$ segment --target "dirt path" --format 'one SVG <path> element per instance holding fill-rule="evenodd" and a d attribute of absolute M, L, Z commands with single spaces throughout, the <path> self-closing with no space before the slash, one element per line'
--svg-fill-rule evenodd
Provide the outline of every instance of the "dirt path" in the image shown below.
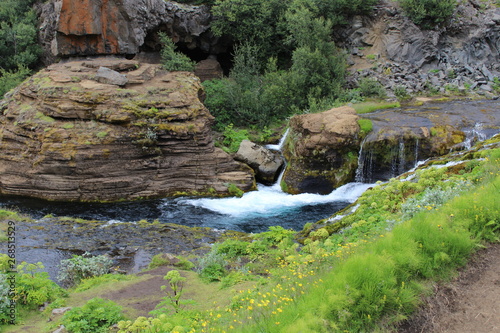
<path fill-rule="evenodd" d="M 500 332 L 500 244 L 496 244 L 475 254 L 470 262 L 450 284 L 444 285 L 439 285 L 435 287 L 434 295 L 425 299 L 422 309 L 400 328 L 398 332 L 403 333 L 431 332 L 436 333 L 483 333 Z"/>

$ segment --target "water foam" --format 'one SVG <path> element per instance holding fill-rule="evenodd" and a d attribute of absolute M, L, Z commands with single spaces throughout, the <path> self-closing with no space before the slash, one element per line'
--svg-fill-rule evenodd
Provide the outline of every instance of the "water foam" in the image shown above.
<path fill-rule="evenodd" d="M 275 186 L 267 186 L 259 185 L 258 191 L 247 192 L 242 197 L 220 198 L 212 198 L 190 199 L 182 200 L 182 203 L 204 208 L 220 214 L 237 217 L 244 216 L 275 216 L 287 211 L 306 206 L 322 204 L 333 202 L 347 202 L 352 203 L 368 188 L 374 186 L 374 184 L 357 183 L 350 183 L 336 189 L 328 195 L 323 195 L 308 193 L 293 195 L 285 193 Z"/>

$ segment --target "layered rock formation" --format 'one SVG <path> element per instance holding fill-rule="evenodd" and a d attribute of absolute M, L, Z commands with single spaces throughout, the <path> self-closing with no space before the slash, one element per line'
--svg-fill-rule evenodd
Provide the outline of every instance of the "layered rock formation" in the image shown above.
<path fill-rule="evenodd" d="M 166 72 L 156 65 L 139 64 L 139 62 L 107 58 L 55 64 L 33 76 L 17 88 L 1 105 L 0 130 L 0 193 L 29 196 L 54 200 L 107 201 L 187 194 L 227 194 L 228 184 L 234 184 L 246 191 L 254 188 L 253 171 L 247 166 L 236 161 L 220 149 L 214 147 L 211 131 L 212 117 L 202 103 L 203 92 L 198 78 L 187 72 Z M 103 68 L 115 73 L 116 81 L 97 81 L 97 71 Z"/>
<path fill-rule="evenodd" d="M 187 49 L 198 49 L 207 54 L 217 54 L 226 51 L 227 42 L 213 35 L 209 30 L 212 17 L 207 6 L 191 6 L 163 0 L 51 0 L 39 6 L 40 22 L 39 36 L 47 58 L 75 56 L 102 55 L 106 54 L 135 55 L 142 49 L 147 48 L 151 50 L 158 50 L 159 42 L 154 34 L 159 31 L 165 31 L 176 43 L 180 42 Z"/>
<path fill-rule="evenodd" d="M 284 147 L 284 154 L 288 163 L 283 179 L 284 185 L 284 190 L 290 193 L 298 193 L 307 192 L 325 194 L 330 193 L 333 189 L 350 181 L 354 178 L 354 174 L 357 164 L 357 155 L 359 148 L 358 131 L 359 133 L 358 117 L 355 110 L 350 107 L 342 107 L 316 114 L 306 114 L 293 117 L 290 121 L 290 132 Z"/>

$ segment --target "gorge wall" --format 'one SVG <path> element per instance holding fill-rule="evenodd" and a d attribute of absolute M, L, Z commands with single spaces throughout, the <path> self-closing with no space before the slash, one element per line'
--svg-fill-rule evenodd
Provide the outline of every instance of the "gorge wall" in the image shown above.
<path fill-rule="evenodd" d="M 50 0 L 38 7 L 40 21 L 39 38 L 43 48 L 46 63 L 52 62 L 58 57 L 106 55 L 136 55 L 142 50 L 158 50 L 159 42 L 155 32 L 162 31 L 168 34 L 175 42 L 181 44 L 187 51 L 196 49 L 208 55 L 215 55 L 227 51 L 228 41 L 223 38 L 215 37 L 210 30 L 211 14 L 208 6 L 191 6 L 163 0 Z"/>

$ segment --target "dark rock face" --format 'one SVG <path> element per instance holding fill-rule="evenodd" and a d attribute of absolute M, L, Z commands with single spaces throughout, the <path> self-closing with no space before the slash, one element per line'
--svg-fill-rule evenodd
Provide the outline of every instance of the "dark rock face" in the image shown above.
<path fill-rule="evenodd" d="M 375 78 L 391 92 L 397 87 L 404 88 L 410 93 L 433 89 L 442 93 L 451 86 L 458 90 L 472 90 L 480 87 L 479 93 L 490 94 L 494 76 L 500 76 L 500 8 L 492 7 L 483 9 L 475 7 L 471 1 L 462 2 L 458 6 L 451 21 L 444 27 L 438 27 L 432 30 L 422 30 L 403 14 L 403 10 L 393 3 L 382 0 L 372 16 L 354 17 L 344 28 L 336 30 L 338 44 L 350 50 L 350 60 L 353 65 L 352 78 L 353 84 L 365 77 Z"/>
<path fill-rule="evenodd" d="M 212 17 L 207 6 L 192 6 L 161 0 L 52 0 L 38 7 L 41 22 L 39 34 L 47 61 L 54 57 L 101 55 L 134 55 L 140 52 L 142 47 L 153 49 L 157 48 L 159 41 L 149 37 L 150 32 L 165 31 L 176 43 L 180 42 L 188 49 L 199 49 L 208 54 L 216 54 L 226 51 L 224 43 L 212 34 L 209 30 Z"/>
<path fill-rule="evenodd" d="M 165 72 L 157 65 L 140 64 L 136 61 L 106 58 L 87 61 L 76 61 L 52 65 L 32 77 L 21 85 L 1 104 L 0 131 L 0 193 L 28 196 L 46 199 L 70 201 L 109 201 L 167 196 L 182 194 L 227 195 L 230 182 L 245 191 L 255 188 L 253 172 L 248 166 L 233 160 L 231 156 L 214 146 L 211 129 L 212 117 L 199 99 L 203 92 L 198 78 L 188 72 Z M 124 86 L 96 81 L 97 70 L 103 67 L 117 72 L 129 82 Z"/>

